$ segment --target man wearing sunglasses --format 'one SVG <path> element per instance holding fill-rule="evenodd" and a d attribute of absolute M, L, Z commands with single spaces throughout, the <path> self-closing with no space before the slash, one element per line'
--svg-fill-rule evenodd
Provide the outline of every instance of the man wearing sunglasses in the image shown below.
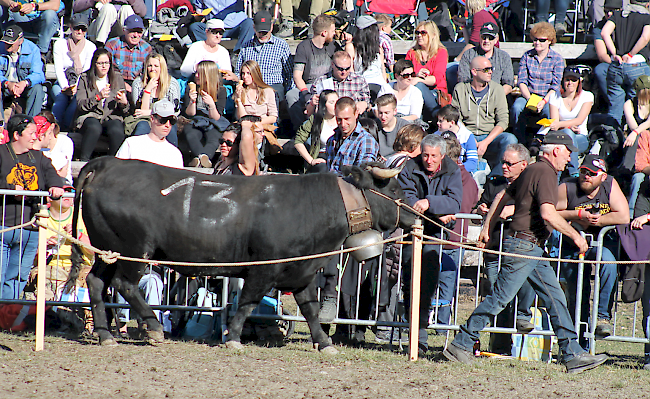
<path fill-rule="evenodd" d="M 482 56 L 486 58 L 491 62 L 493 69 L 491 80 L 502 85 L 506 95 L 510 94 L 514 85 L 514 73 L 511 59 L 509 54 L 495 46 L 498 42 L 499 29 L 498 25 L 492 22 L 487 22 L 480 28 L 480 39 L 479 44 L 465 51 L 460 59 L 458 70 L 458 82 L 468 82 L 472 80 L 471 68 L 470 64 L 473 59 L 478 56 Z"/>
<path fill-rule="evenodd" d="M 602 227 L 629 223 L 630 219 L 628 203 L 616 180 L 607 173 L 607 165 L 599 155 L 588 154 L 579 169 L 580 176 L 571 178 L 559 186 L 559 199 L 556 209 L 577 231 L 582 231 L 596 239 Z M 611 310 L 614 302 L 618 271 L 615 263 L 605 263 L 600 266 L 599 272 L 600 280 L 596 335 L 601 337 L 610 336 L 614 332 L 611 323 Z M 568 292 L 575 293 L 567 298 L 572 317 L 575 321 L 575 311 L 578 265 L 574 263 L 562 264 L 560 272 L 568 285 Z M 591 315 L 589 311 L 591 264 L 587 263 L 584 268 L 585 284 L 583 284 L 581 317 L 581 321 L 586 322 Z M 602 260 L 615 262 L 619 239 L 615 232 L 611 231 L 605 237 L 602 253 Z M 563 240 L 562 257 L 578 258 L 578 249 L 568 240 Z M 594 246 L 587 251 L 585 258 L 594 260 L 598 248 Z M 581 344 L 586 347 L 586 341 L 583 337 Z"/>
<path fill-rule="evenodd" d="M 172 127 L 176 122 L 176 117 L 173 104 L 167 100 L 161 100 L 153 104 L 151 114 L 151 130 L 149 134 L 145 135 L 128 137 L 123 143 L 116 154 L 116 158 L 129 159 L 137 159 L 173 168 L 183 168 L 183 161 L 181 152 L 172 144 L 166 139 Z"/>
<path fill-rule="evenodd" d="M 478 156 L 486 159 L 490 166 L 492 175 L 501 175 L 500 163 L 507 145 L 517 143 L 517 139 L 513 134 L 505 132 L 509 123 L 508 106 L 503 86 L 491 80 L 493 68 L 490 62 L 486 57 L 478 56 L 471 61 L 472 82 L 457 83 L 452 96 L 452 105 L 460 111 L 462 122 L 469 131 L 473 133 L 476 139 Z"/>
<path fill-rule="evenodd" d="M 240 51 L 239 57 L 235 69 L 235 73 L 240 72 L 243 63 L 249 60 L 254 60 L 259 64 L 262 76 L 264 82 L 272 87 L 278 95 L 278 108 L 280 107 L 280 103 L 284 102 L 286 90 L 290 89 L 293 81 L 292 78 L 293 68 L 291 58 L 291 51 L 286 41 L 277 37 L 272 34 L 273 28 L 273 20 L 271 14 L 265 10 L 261 10 L 254 15 L 254 25 L 255 35 L 253 39 L 244 43 Z"/>
<path fill-rule="evenodd" d="M 195 7 L 197 11 L 211 9 L 212 11 L 206 16 L 199 14 L 194 16 L 189 27 L 189 38 L 182 33 L 182 29 L 179 29 L 179 35 L 187 40 L 181 42 L 189 47 L 194 42 L 205 41 L 207 37 L 206 27 L 208 22 L 214 19 L 223 20 L 224 26 L 223 38 L 233 39 L 237 40 L 233 52 L 238 53 L 243 44 L 254 37 L 253 19 L 249 18 L 244 10 L 244 2 L 240 0 L 192 0 L 192 3 Z"/>

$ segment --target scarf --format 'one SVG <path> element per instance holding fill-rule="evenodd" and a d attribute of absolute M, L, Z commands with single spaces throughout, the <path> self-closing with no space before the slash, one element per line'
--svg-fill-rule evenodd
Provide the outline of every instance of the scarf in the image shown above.
<path fill-rule="evenodd" d="M 72 38 L 67 39 L 68 50 L 69 48 L 68 56 L 72 59 L 75 72 L 79 75 L 83 72 L 83 64 L 80 57 L 82 51 L 83 51 L 85 44 L 86 39 L 79 40 L 79 42 L 75 44 Z"/>

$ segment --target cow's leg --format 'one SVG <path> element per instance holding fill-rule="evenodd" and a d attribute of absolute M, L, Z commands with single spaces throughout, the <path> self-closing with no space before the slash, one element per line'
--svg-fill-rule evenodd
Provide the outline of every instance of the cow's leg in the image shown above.
<path fill-rule="evenodd" d="M 259 304 L 264 296 L 273 286 L 261 279 L 249 278 L 245 282 L 240 295 L 239 306 L 235 315 L 228 325 L 228 339 L 226 343 L 227 348 L 240 349 L 243 347 L 240 342 L 243 326 L 246 319 Z"/>
<path fill-rule="evenodd" d="M 139 291 L 138 285 L 131 282 L 125 278 L 119 277 L 116 276 L 113 280 L 113 286 L 115 286 L 124 299 L 131 305 L 131 309 L 135 311 L 143 320 L 147 325 L 147 334 L 149 338 L 157 342 L 164 342 L 164 337 L 163 328 L 151 308 L 146 302 Z"/>
<path fill-rule="evenodd" d="M 94 331 L 99 336 L 100 344 L 109 346 L 110 345 L 117 345 L 117 344 L 109 330 L 105 307 L 104 299 L 107 289 L 105 275 L 98 271 L 99 269 L 96 264 L 92 271 L 87 275 L 86 280 L 89 292 L 93 317 Z"/>
<path fill-rule="evenodd" d="M 305 318 L 310 329 L 312 341 L 322 353 L 331 354 L 335 354 L 339 352 L 331 345 L 328 337 L 323 330 L 318 317 L 320 306 L 318 299 L 315 278 L 308 286 L 300 290 L 294 292 L 294 297 L 299 307 L 302 314 Z"/>

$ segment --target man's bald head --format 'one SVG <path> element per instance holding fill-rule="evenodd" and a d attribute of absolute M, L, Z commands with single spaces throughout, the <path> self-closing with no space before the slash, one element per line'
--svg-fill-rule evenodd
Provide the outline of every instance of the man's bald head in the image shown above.
<path fill-rule="evenodd" d="M 486 57 L 482 56 L 477 56 L 472 59 L 471 64 L 471 68 L 473 69 L 482 68 L 480 69 L 485 68 L 491 66 L 490 62 Z"/>

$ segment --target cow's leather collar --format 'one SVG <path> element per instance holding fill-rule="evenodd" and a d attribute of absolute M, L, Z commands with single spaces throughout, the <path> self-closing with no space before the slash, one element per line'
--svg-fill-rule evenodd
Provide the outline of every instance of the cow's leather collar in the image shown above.
<path fill-rule="evenodd" d="M 339 177 L 337 180 L 342 197 L 344 202 L 349 229 L 349 233 L 353 234 L 370 229 L 372 226 L 372 216 L 369 204 L 362 190 L 360 190 L 352 184 L 348 182 L 344 179 Z"/>

